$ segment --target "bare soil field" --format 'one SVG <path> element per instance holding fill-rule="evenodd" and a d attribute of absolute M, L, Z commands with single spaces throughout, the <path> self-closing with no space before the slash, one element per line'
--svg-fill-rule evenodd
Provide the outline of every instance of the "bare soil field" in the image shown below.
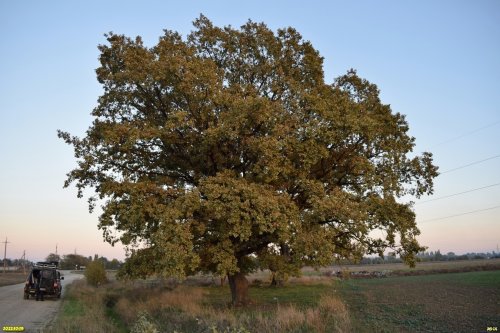
<path fill-rule="evenodd" d="M 9 272 L 9 271 L 4 273 L 0 271 L 0 287 L 8 285 L 17 284 L 24 282 L 28 273 L 20 272 Z"/>

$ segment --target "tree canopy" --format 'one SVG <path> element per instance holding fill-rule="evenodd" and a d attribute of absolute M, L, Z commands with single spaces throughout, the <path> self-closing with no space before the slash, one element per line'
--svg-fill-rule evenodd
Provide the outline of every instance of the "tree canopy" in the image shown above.
<path fill-rule="evenodd" d="M 51 253 L 46 257 L 45 261 L 50 262 L 58 262 L 58 264 L 61 260 L 61 259 L 60 255 L 53 253 Z"/>
<path fill-rule="evenodd" d="M 133 276 L 156 274 L 181 277 L 200 271 L 229 275 L 230 282 L 258 267 L 294 274 L 304 265 L 320 266 L 330 264 L 335 257 L 359 257 L 393 248 L 409 265 L 423 248 L 416 239 L 419 234 L 412 205 L 406 198 L 432 193 L 437 170 L 430 153 L 412 154 L 415 139 L 408 134 L 409 127 L 405 117 L 381 102 L 378 88 L 352 70 L 330 83 L 325 83 L 322 56 L 293 27 L 272 31 L 265 24 L 249 21 L 240 28 L 214 26 L 205 16 L 194 21 L 194 29 L 185 39 L 177 32 L 166 30 L 154 47 L 146 47 L 141 38 L 108 33 L 106 45 L 100 45 L 100 66 L 95 73 L 104 90 L 92 115 L 95 119 L 82 139 L 61 131 L 57 135 L 73 146 L 78 165 L 69 174 L 65 185 L 76 184 L 80 198 L 86 188 L 93 188 L 96 194 L 88 199 L 91 210 L 97 201 L 103 203 L 99 223 L 105 240 L 113 244 L 118 241 L 132 249 L 121 273 Z"/>

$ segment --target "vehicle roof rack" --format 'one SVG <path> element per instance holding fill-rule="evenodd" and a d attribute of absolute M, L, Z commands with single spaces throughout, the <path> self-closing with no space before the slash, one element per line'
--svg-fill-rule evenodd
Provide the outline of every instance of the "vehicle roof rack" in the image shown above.
<path fill-rule="evenodd" d="M 34 266 L 36 268 L 58 268 L 58 262 L 54 261 L 52 262 L 36 262 Z"/>

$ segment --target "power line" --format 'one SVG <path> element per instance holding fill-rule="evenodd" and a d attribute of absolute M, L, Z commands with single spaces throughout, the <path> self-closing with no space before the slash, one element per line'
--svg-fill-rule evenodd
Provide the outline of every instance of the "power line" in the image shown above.
<path fill-rule="evenodd" d="M 490 160 L 500 157 L 500 154 L 488 158 L 473 162 L 462 166 L 447 170 L 440 173 L 440 175 L 458 170 L 474 165 Z"/>
<path fill-rule="evenodd" d="M 478 188 L 468 190 L 461 192 L 448 195 L 436 198 L 418 202 L 414 205 L 417 205 L 430 202 L 439 200 L 443 199 L 460 195 L 476 191 L 484 189 L 489 188 L 500 185 L 500 183 L 495 183 L 497 184 L 493 184 L 485 186 Z"/>
<path fill-rule="evenodd" d="M 419 223 L 423 223 L 428 222 L 440 220 L 467 215 L 485 211 L 491 210 L 495 209 L 500 208 L 500 205 L 496 206 L 483 209 L 476 210 L 462 213 L 448 216 L 431 219 L 426 220 L 422 221 L 419 221 Z"/>
<path fill-rule="evenodd" d="M 460 135 L 444 141 L 437 144 L 431 147 L 435 147 L 443 145 L 457 140 L 475 133 L 490 127 L 500 124 L 500 120 L 497 121 L 481 127 L 468 132 L 466 132 Z"/>

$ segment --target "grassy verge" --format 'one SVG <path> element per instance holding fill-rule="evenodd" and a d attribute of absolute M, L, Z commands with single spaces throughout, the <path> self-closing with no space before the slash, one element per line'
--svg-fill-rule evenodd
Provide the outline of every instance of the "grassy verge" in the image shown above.
<path fill-rule="evenodd" d="M 88 286 L 84 280 L 78 280 L 67 286 L 66 294 L 64 299 L 58 316 L 55 321 L 47 331 L 56 333 L 73 332 L 77 333 L 80 332 L 127 332 L 124 326 L 118 321 L 114 321 L 112 316 L 108 311 L 105 305 L 105 297 L 107 293 L 106 288 L 95 288 Z"/>
<path fill-rule="evenodd" d="M 82 281 L 77 281 L 69 287 L 60 315 L 50 329 L 51 332 L 94 332 L 98 331 L 113 332 L 186 332 L 201 333 L 292 332 L 350 332 L 350 325 L 346 307 L 334 293 L 332 284 L 300 285 L 288 286 L 283 288 L 251 287 L 250 293 L 254 303 L 247 307 L 235 308 L 227 306 L 230 299 L 228 287 L 213 287 L 185 286 L 170 287 L 165 285 L 148 286 L 141 283 L 128 283 L 114 282 L 98 288 L 89 287 Z"/>
<path fill-rule="evenodd" d="M 350 280 L 342 282 L 341 293 L 350 313 L 353 327 L 356 332 L 478 332 L 486 331 L 487 327 L 498 327 L 500 320 L 498 309 L 498 301 L 500 297 L 500 271 L 486 271 L 482 272 L 474 272 L 388 278 L 383 279 Z"/>

